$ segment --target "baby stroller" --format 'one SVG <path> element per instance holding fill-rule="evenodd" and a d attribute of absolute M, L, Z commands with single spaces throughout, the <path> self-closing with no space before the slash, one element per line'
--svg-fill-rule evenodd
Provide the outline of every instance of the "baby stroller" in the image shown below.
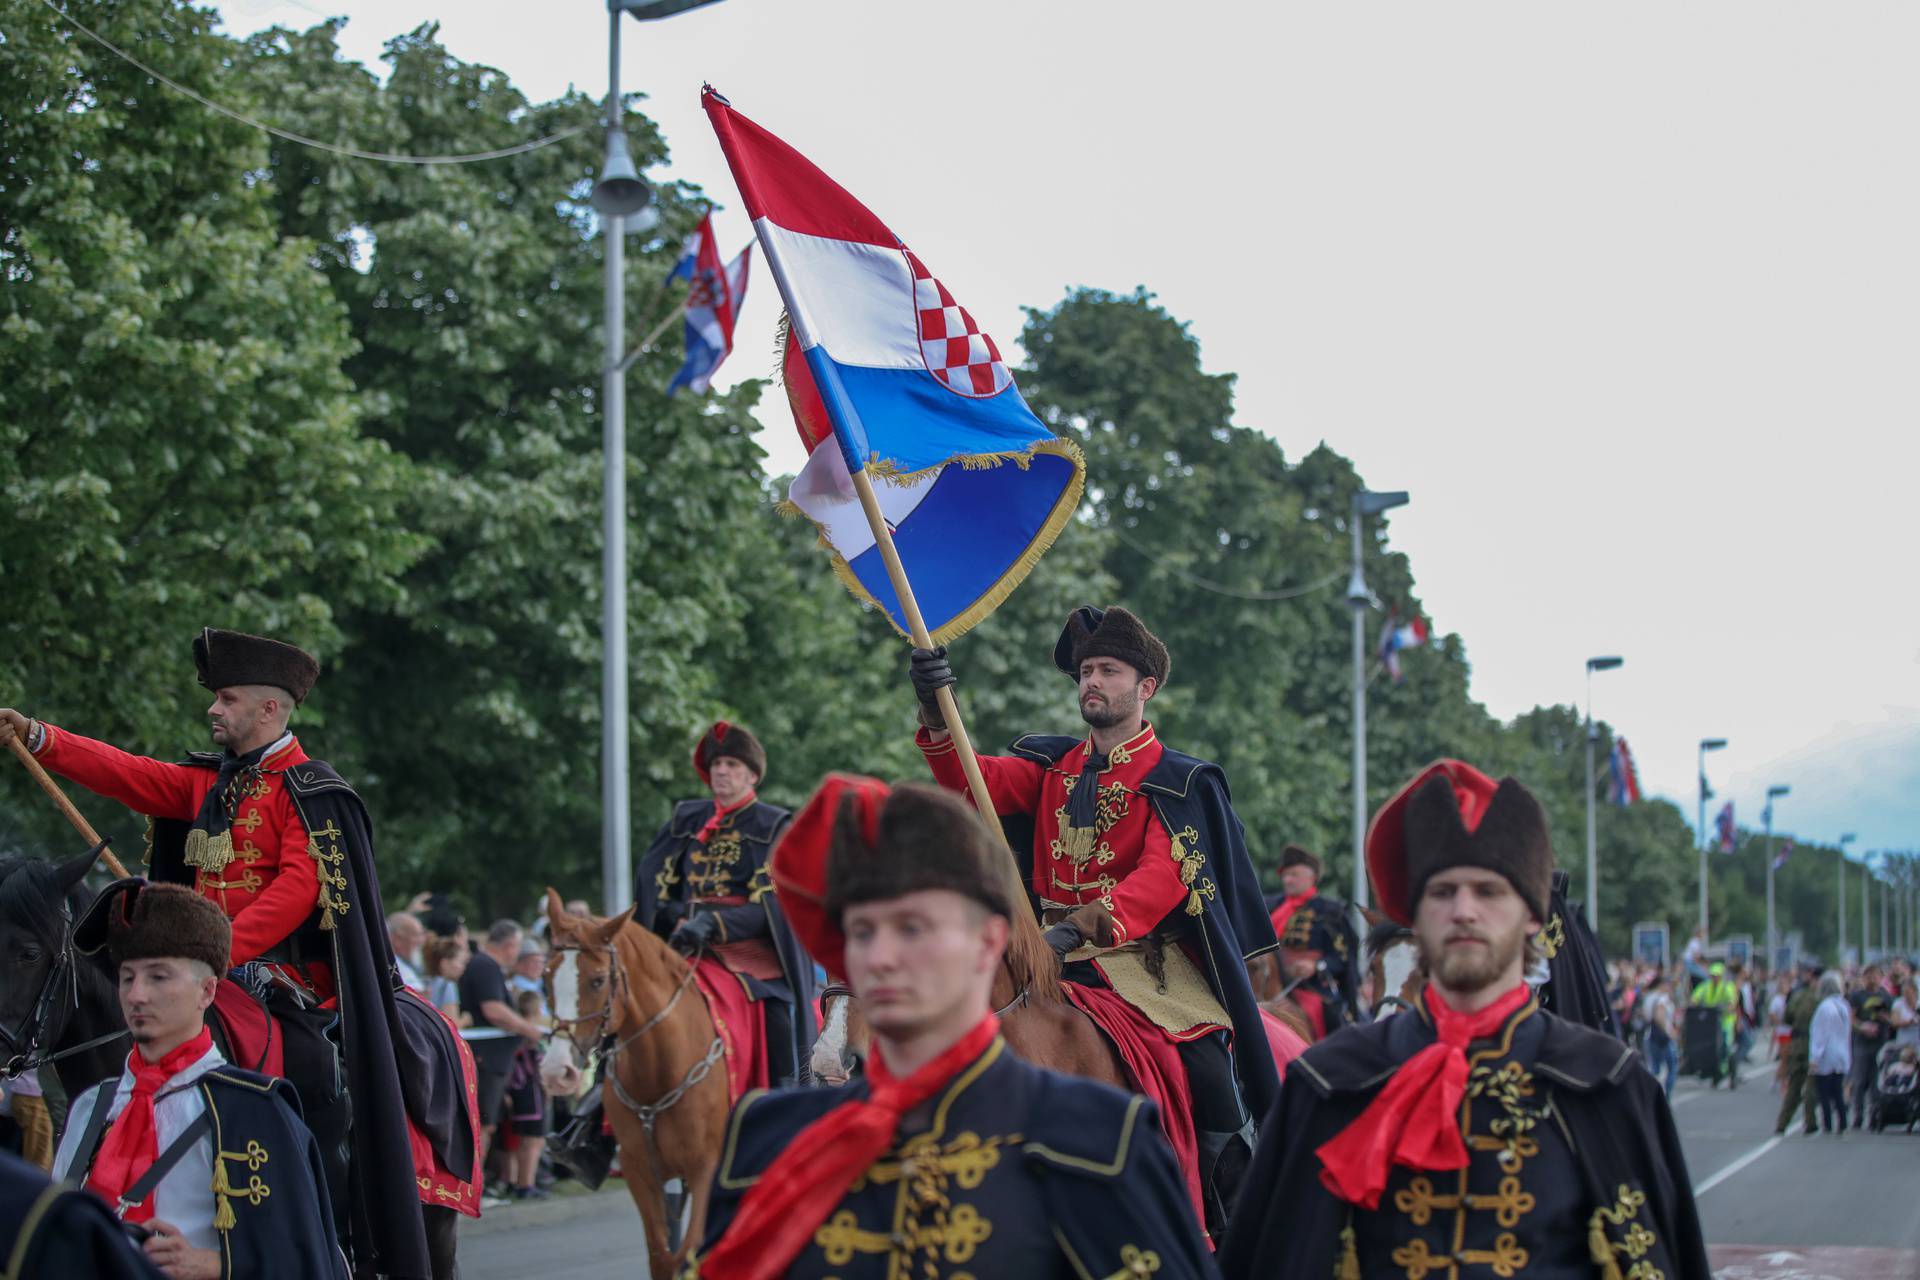
<path fill-rule="evenodd" d="M 1871 1131 L 1880 1132 L 1892 1125 L 1904 1125 L 1910 1133 L 1920 1118 L 1920 1054 L 1914 1046 L 1889 1044 L 1880 1050 L 1875 1074 L 1869 1095 L 1869 1122 Z"/>

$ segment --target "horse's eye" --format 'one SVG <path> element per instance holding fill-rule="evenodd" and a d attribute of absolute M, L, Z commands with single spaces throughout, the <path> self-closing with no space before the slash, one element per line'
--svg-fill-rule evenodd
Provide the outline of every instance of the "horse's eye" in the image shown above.
<path fill-rule="evenodd" d="M 589 985 L 595 989 L 599 989 L 605 985 L 606 979 L 600 975 L 592 978 Z"/>
<path fill-rule="evenodd" d="M 41 957 L 42 953 L 36 948 L 30 946 L 22 949 L 20 953 L 20 958 L 22 962 L 31 964 L 38 961 Z"/>

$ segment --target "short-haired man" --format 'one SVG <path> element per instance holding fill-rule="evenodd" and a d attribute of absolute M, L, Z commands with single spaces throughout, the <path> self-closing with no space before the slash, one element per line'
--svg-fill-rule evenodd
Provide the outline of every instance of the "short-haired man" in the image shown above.
<path fill-rule="evenodd" d="M 1144 712 L 1171 673 L 1170 651 L 1133 613 L 1117 607 L 1079 607 L 1068 616 L 1050 658 L 1075 683 L 1087 737 L 1024 735 L 1005 757 L 978 757 L 988 790 L 1016 857 L 1031 860 L 1031 887 L 1066 980 L 1111 992 L 1131 1015 L 1124 1034 L 1136 1023 L 1175 1050 L 1186 1073 L 1208 1229 L 1218 1232 L 1250 1156 L 1255 1121 L 1277 1094 L 1278 1074 L 1245 963 L 1276 945 L 1271 924 L 1221 767 L 1165 747 Z M 956 793 L 968 790 L 957 750 L 941 716 L 937 690 L 955 681 L 943 648 L 913 651 L 910 670 L 923 724 L 916 739 L 937 782 Z"/>
<path fill-rule="evenodd" d="M 417 917 L 410 912 L 402 911 L 389 914 L 386 919 L 387 932 L 394 956 L 396 968 L 403 983 L 416 990 L 424 991 L 425 985 L 417 967 L 421 948 L 425 940 L 426 930 Z"/>
<path fill-rule="evenodd" d="M 999 842 L 964 803 L 938 789 L 835 775 L 821 785 L 774 853 L 774 879 L 786 895 L 795 929 L 830 971 L 846 975 L 873 1029 L 868 1076 L 844 1087 L 750 1094 L 738 1105 L 716 1174 L 704 1245 L 682 1277 L 724 1280 L 1015 1277 L 1151 1276 L 1164 1280 L 1215 1274 L 1178 1172 L 1144 1098 L 1028 1065 L 1006 1049 L 989 998 L 1016 905 L 1007 900 Z"/>
<path fill-rule="evenodd" d="M 1319 890 L 1322 861 L 1310 851 L 1292 842 L 1283 849 L 1279 869 L 1283 893 L 1267 902 L 1277 941 L 1283 982 L 1297 982 L 1289 995 L 1307 1020 L 1317 1041 L 1354 1019 L 1356 996 L 1354 984 L 1358 962 L 1358 942 L 1344 902 Z"/>
<path fill-rule="evenodd" d="M 1219 1264 L 1229 1278 L 1564 1276 L 1664 1275 L 1672 1280 L 1708 1280 L 1711 1274 L 1683 1158 L 1664 1093 L 1637 1055 L 1613 1037 L 1545 1012 L 1523 977 L 1550 909 L 1552 857 L 1545 812 L 1516 779 L 1494 780 L 1463 762 L 1445 760 L 1424 770 L 1374 815 L 1365 848 L 1379 909 L 1412 928 L 1429 981 L 1413 1012 L 1339 1032 L 1290 1063 L 1278 1105 L 1265 1126 Z"/>
<path fill-rule="evenodd" d="M 287 1082 L 231 1066 L 214 1046 L 203 1019 L 229 958 L 229 922 L 215 905 L 187 888 L 129 879 L 108 888 L 75 930 L 75 946 L 87 954 L 105 945 L 118 970 L 120 1003 L 134 1046 L 123 1072 L 73 1100 L 54 1175 L 86 1184 L 143 1240 L 146 1257 L 174 1280 L 218 1280 L 229 1275 L 344 1280 L 348 1272 L 336 1242 L 319 1153 Z"/>
<path fill-rule="evenodd" d="M 504 918 L 494 922 L 459 979 L 461 1008 L 483 1034 L 471 1039 L 477 1076 L 478 1109 L 483 1132 L 482 1157 L 498 1130 L 508 1080 L 521 1039 L 542 1040 L 546 1030 L 517 1012 L 506 976 L 518 962 L 524 931 L 516 921 Z"/>

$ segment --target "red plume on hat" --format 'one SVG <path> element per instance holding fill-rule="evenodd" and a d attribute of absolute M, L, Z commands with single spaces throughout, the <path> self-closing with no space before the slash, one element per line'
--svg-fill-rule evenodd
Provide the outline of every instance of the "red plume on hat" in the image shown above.
<path fill-rule="evenodd" d="M 844 939 L 839 920 L 828 913 L 828 875 L 836 827 L 844 804 L 869 846 L 878 842 L 880 809 L 891 790 L 884 782 L 868 777 L 836 773 L 828 775 L 786 828 L 770 853 L 770 875 L 789 924 L 807 951 L 819 961 L 836 980 L 845 980 Z"/>
<path fill-rule="evenodd" d="M 1410 926 L 1426 882 L 1436 872 L 1460 865 L 1492 870 L 1508 879 L 1541 923 L 1548 919 L 1554 861 L 1545 813 L 1534 794 L 1512 776 L 1498 781 L 1463 761 L 1444 759 L 1426 767 L 1381 807 L 1370 824 L 1366 842 L 1367 866 L 1380 909 L 1395 922 Z"/>
<path fill-rule="evenodd" d="M 710 784 L 711 760 L 725 756 L 740 760 L 763 783 L 766 779 L 766 758 L 764 749 L 755 736 L 743 727 L 719 719 L 697 742 L 692 755 L 692 763 L 702 782 Z"/>

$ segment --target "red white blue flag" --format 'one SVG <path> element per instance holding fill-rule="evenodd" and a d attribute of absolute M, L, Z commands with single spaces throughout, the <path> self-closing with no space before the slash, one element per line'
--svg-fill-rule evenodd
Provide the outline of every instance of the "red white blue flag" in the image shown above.
<path fill-rule="evenodd" d="M 685 359 L 666 390 L 669 397 L 684 386 L 702 394 L 709 389 L 714 372 L 733 349 L 735 323 L 746 292 L 752 247 L 751 243 L 723 268 L 708 213 L 688 241 L 682 256 L 669 278 L 688 279 L 689 289 L 685 305 Z"/>
<path fill-rule="evenodd" d="M 1716 832 L 1719 850 L 1724 854 L 1734 853 L 1736 842 L 1734 803 L 1729 799 L 1716 816 Z"/>
<path fill-rule="evenodd" d="M 788 311 L 784 377 L 810 457 L 788 493 L 791 504 L 814 522 L 835 558 L 836 571 L 856 596 L 881 609 L 903 634 L 908 627 L 850 477 L 861 470 L 888 482 L 876 486 L 877 497 L 929 631 L 939 644 L 982 621 L 1024 578 L 1071 517 L 1083 486 L 1084 465 L 1074 445 L 1051 434 L 1023 400 L 997 344 L 917 255 L 867 208 L 793 148 L 733 110 L 725 99 L 707 88 L 702 97 Z"/>
<path fill-rule="evenodd" d="M 1794 848 L 1794 841 L 1791 837 L 1787 837 L 1782 842 L 1772 864 L 1773 868 L 1777 870 L 1784 866 Z"/>
<path fill-rule="evenodd" d="M 1631 752 L 1625 738 L 1615 737 L 1609 760 L 1609 798 L 1612 803 L 1623 807 L 1641 799 L 1641 793 Z"/>
<path fill-rule="evenodd" d="M 1381 636 L 1377 658 L 1393 682 L 1398 683 L 1404 678 L 1398 654 L 1404 650 L 1424 646 L 1430 637 L 1427 621 L 1417 616 L 1407 623 L 1400 625 L 1395 614 L 1390 614 Z"/>

